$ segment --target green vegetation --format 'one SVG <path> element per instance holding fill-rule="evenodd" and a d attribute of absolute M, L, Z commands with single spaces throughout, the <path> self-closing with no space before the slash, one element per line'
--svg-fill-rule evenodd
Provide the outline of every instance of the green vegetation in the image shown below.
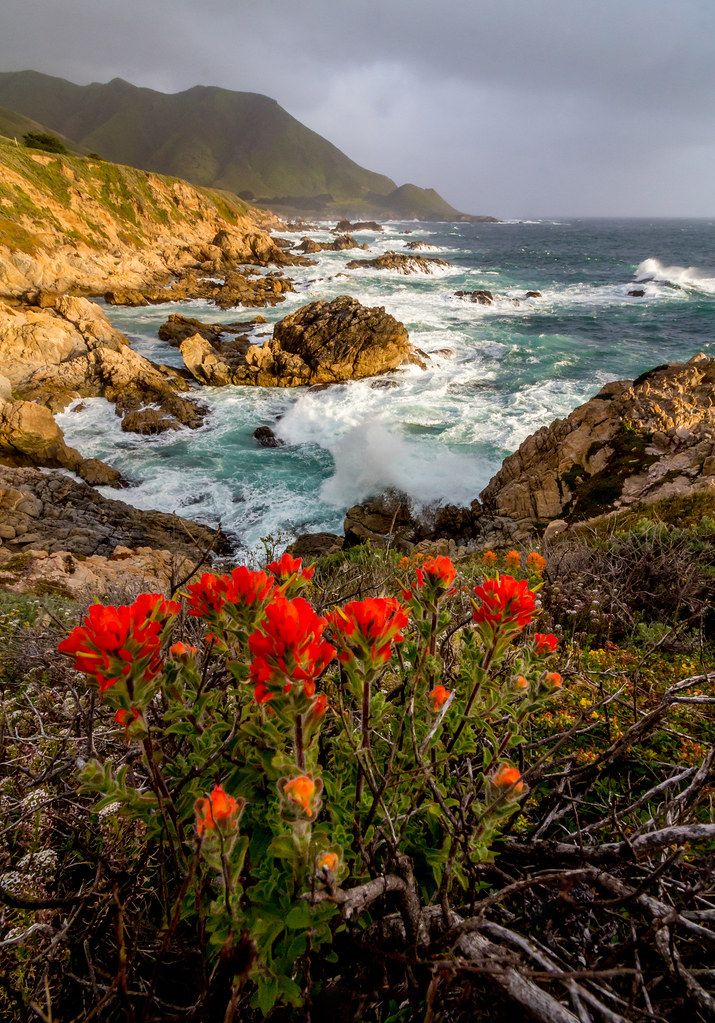
<path fill-rule="evenodd" d="M 218 215 L 231 224 L 250 210 L 247 204 L 229 193 L 206 188 L 197 188 L 193 201 L 176 203 L 173 189 L 178 180 L 157 175 L 154 180 L 141 170 L 93 158 L 19 146 L 0 137 L 0 244 L 31 254 L 41 248 L 43 232 L 60 233 L 76 242 L 99 247 L 106 243 L 107 231 L 100 221 L 109 213 L 126 243 L 139 247 L 147 243 L 149 234 L 154 229 L 191 222 L 202 199 L 213 205 Z M 65 210 L 71 217 L 73 227 L 68 231 Z"/>
<path fill-rule="evenodd" d="M 290 694 L 282 687 L 291 645 L 277 618 L 261 619 L 269 591 L 234 609 L 216 610 L 219 590 L 205 577 L 191 599 L 204 621 L 167 608 L 163 669 L 154 671 L 150 629 L 129 640 L 116 679 L 99 692 L 89 675 L 75 673 L 54 650 L 85 610 L 61 599 L 0 595 L 2 726 L 0 881 L 8 940 L 0 951 L 0 1011 L 8 1023 L 32 1018 L 37 1005 L 47 1019 L 259 1020 L 345 1019 L 376 1023 L 437 1021 L 490 1023 L 571 1020 L 574 994 L 595 1020 L 706 1020 L 710 994 L 712 814 L 707 783 L 713 744 L 712 681 L 715 676 L 712 497 L 697 495 L 562 535 L 545 560 L 526 551 L 469 554 L 453 580 L 450 565 L 363 546 L 319 560 L 313 579 L 288 576 L 321 615 L 348 601 L 392 594 L 409 609 L 409 623 L 378 620 L 388 656 L 336 620 L 301 653 L 302 671 L 321 658 L 326 637 L 346 656 L 314 672 L 316 693 L 294 678 Z M 543 606 L 536 621 L 492 624 L 479 587 L 498 573 L 524 579 L 518 605 L 528 619 L 537 589 Z M 257 706 L 259 677 L 273 697 Z M 504 962 L 522 989 L 504 983 Z M 97 642 L 112 637 L 98 617 Z M 247 671 L 251 655 L 261 659 L 260 672 Z M 265 671 L 279 651 L 278 675 Z M 118 670 L 109 656 L 99 673 Z M 257 626 L 261 644 L 246 642 Z"/>
<path fill-rule="evenodd" d="M 282 197 L 287 208 L 308 208 L 318 200 L 316 209 L 342 209 L 430 219 L 453 219 L 462 216 L 433 191 L 406 185 L 397 188 L 393 180 L 359 166 L 336 147 L 300 123 L 274 101 L 262 95 L 201 86 L 170 95 L 134 86 L 118 78 L 108 83 L 82 86 L 35 72 L 0 73 L 0 102 L 61 132 L 70 132 L 85 149 L 100 151 L 106 159 L 183 178 L 196 184 L 256 196 L 258 202 L 272 203 Z"/>
<path fill-rule="evenodd" d="M 26 147 L 41 150 L 47 152 L 61 154 L 68 154 L 67 148 L 64 144 L 57 136 L 47 132 L 29 132 L 23 135 L 23 143 Z"/>

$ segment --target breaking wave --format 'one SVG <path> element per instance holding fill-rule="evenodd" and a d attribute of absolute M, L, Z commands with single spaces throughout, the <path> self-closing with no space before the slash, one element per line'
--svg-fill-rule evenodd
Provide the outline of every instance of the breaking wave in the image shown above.
<path fill-rule="evenodd" d="M 693 267 L 685 267 L 674 265 L 668 267 L 655 258 L 648 258 L 640 263 L 635 272 L 634 279 L 638 282 L 652 282 L 669 285 L 673 287 L 696 290 L 709 294 L 715 294 L 715 275 L 707 275 L 697 268 Z"/>

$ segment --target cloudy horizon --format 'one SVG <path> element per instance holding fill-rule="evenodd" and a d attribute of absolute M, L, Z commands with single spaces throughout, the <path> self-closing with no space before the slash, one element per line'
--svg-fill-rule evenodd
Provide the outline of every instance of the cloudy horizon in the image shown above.
<path fill-rule="evenodd" d="M 340 7 L 332 0 L 202 0 L 124 0 L 121 7 L 106 0 L 5 0 L 0 15 L 0 70 L 37 70 L 83 84 L 120 77 L 138 85 L 176 93 L 197 84 L 264 93 L 361 164 L 403 182 L 433 187 L 462 211 L 512 217 L 575 216 L 715 216 L 715 133 L 715 4 L 708 0 L 634 0 L 626 6 L 616 0 L 548 0 L 448 0 L 438 7 L 420 0 L 348 0 Z"/>

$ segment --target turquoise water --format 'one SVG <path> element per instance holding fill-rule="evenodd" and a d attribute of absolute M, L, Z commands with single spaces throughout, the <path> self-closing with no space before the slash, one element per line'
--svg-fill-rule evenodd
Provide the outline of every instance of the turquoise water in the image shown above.
<path fill-rule="evenodd" d="M 298 290 L 276 309 L 261 310 L 271 323 L 309 301 L 349 293 L 368 305 L 381 305 L 407 325 L 414 344 L 430 356 L 426 372 L 411 366 L 374 381 L 359 381 L 318 391 L 241 388 L 201 388 L 199 394 L 212 411 L 203 429 L 149 439 L 123 433 L 110 405 L 98 398 L 58 417 L 69 443 L 120 468 L 136 485 L 121 496 L 137 506 L 172 511 L 210 523 L 220 522 L 242 548 L 255 549 L 261 537 L 340 529 L 346 507 L 390 485 L 407 491 L 417 503 L 472 501 L 509 453 L 532 431 L 567 413 L 610 379 L 631 377 L 665 361 L 686 360 L 699 351 L 715 354 L 715 221 L 571 221 L 469 225 L 390 223 L 383 234 L 362 233 L 373 255 L 422 238 L 453 265 L 430 276 L 404 276 L 378 271 L 344 271 L 354 252 L 320 254 L 318 266 L 290 269 Z M 158 362 L 181 364 L 180 354 L 157 339 L 157 328 L 172 311 L 216 322 L 250 318 L 250 310 L 221 311 L 200 301 L 135 309 L 106 308 L 115 326 L 126 332 L 137 351 Z M 258 425 L 271 425 L 287 446 L 277 449 L 259 449 L 251 435 Z M 455 290 L 491 289 L 496 299 L 491 307 L 476 305 L 454 297 Z M 637 280 L 646 293 L 642 299 L 627 296 Z M 543 298 L 525 301 L 525 290 L 540 290 Z M 270 332 L 270 326 L 258 326 L 256 336 Z"/>

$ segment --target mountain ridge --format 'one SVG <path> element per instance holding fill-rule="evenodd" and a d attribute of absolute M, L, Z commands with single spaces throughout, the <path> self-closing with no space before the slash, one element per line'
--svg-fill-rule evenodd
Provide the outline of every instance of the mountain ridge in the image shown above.
<path fill-rule="evenodd" d="M 48 126 L 85 150 L 96 151 L 111 161 L 182 178 L 200 186 L 226 189 L 246 199 L 284 212 L 335 215 L 342 213 L 445 219 L 473 219 L 455 209 L 433 190 L 404 185 L 398 187 L 390 177 L 363 168 L 326 139 L 297 120 L 270 97 L 257 93 L 239 92 L 216 86 L 197 85 L 175 93 L 164 93 L 115 78 L 107 83 L 77 84 L 35 71 L 0 72 L 0 105 Z"/>

